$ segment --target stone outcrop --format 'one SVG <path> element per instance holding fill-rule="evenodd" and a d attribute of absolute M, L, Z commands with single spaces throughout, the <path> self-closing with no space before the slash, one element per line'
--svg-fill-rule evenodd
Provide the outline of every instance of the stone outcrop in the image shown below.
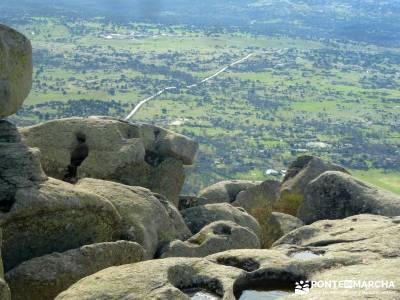
<path fill-rule="evenodd" d="M 393 216 L 400 215 L 400 196 L 391 193 L 363 182 L 345 173 L 331 171 L 322 174 L 308 185 L 305 192 L 305 198 L 298 210 L 298 217 L 308 224 L 318 220 L 329 219 L 339 219 L 354 215 L 366 213 L 389 216 Z"/>
<path fill-rule="evenodd" d="M 120 224 L 120 216 L 112 204 L 107 200 L 94 194 L 87 192 L 72 185 L 55 179 L 51 179 L 31 188 L 26 188 L 18 190 L 15 196 L 15 202 L 9 212 L 0 214 L 0 226 L 3 231 L 3 245 L 2 250 L 4 266 L 7 272 L 22 262 L 32 258 L 56 252 L 61 252 L 88 244 L 107 241 L 111 241 Z"/>
<path fill-rule="evenodd" d="M 128 186 L 113 182 L 87 178 L 80 181 L 75 186 L 80 189 L 84 190 L 106 199 L 112 203 L 122 218 L 122 225 L 118 234 L 116 232 L 116 238 L 137 242 L 143 246 L 146 252 L 145 254 L 146 258 L 153 258 L 157 250 L 160 246 L 176 239 L 187 239 L 191 234 L 183 219 L 175 207 L 166 200 L 161 197 L 157 198 L 152 192 L 145 188 Z"/>
<path fill-rule="evenodd" d="M 281 289 L 285 291 L 294 291 L 295 282 L 302 280 L 341 280 L 345 279 L 365 281 L 372 280 L 392 281 L 395 288 L 381 289 L 320 289 L 313 287 L 307 297 L 299 299 L 346 299 L 343 295 L 349 298 L 360 299 L 367 294 L 370 299 L 397 299 L 400 281 L 398 276 L 399 256 L 398 239 L 400 235 L 400 221 L 398 217 L 394 218 L 372 215 L 358 215 L 343 220 L 321 221 L 296 229 L 276 242 L 272 250 L 250 249 L 240 249 L 217 253 L 203 258 L 170 258 L 110 268 L 85 278 L 72 286 L 58 296 L 56 300 L 79 299 L 186 299 L 191 289 L 199 289 L 214 294 L 217 299 L 231 300 L 238 299 L 244 290 Z M 304 257 L 296 256 L 301 251 L 314 252 L 313 256 Z M 288 294 L 288 299 L 293 298 Z"/>
<path fill-rule="evenodd" d="M 275 210 L 296 216 L 298 208 L 305 198 L 305 191 L 307 184 L 326 171 L 338 171 L 346 173 L 348 172 L 340 166 L 325 161 L 317 157 L 311 156 L 300 156 L 290 166 L 282 183 L 280 189 L 280 196 L 276 204 Z"/>
<path fill-rule="evenodd" d="M 278 201 L 280 194 L 281 182 L 273 180 L 267 180 L 260 183 L 245 181 L 226 181 L 218 183 L 207 188 L 200 192 L 201 197 L 188 197 L 181 199 L 181 207 L 192 207 L 204 205 L 204 203 L 210 203 L 218 201 L 224 203 L 229 202 L 236 207 L 240 207 L 244 209 L 257 220 L 261 228 L 262 234 L 262 246 L 266 248 L 270 247 L 273 241 L 285 234 L 279 229 L 280 225 L 276 224 L 267 224 L 272 212 L 279 205 Z M 320 161 L 316 160 L 318 165 Z"/>
<path fill-rule="evenodd" d="M 323 267 L 317 272 L 313 272 L 308 275 L 308 280 L 329 281 L 337 281 L 347 279 L 358 281 L 382 281 L 393 282 L 395 288 L 386 288 L 376 289 L 372 288 L 334 289 L 312 288 L 310 294 L 299 299 L 319 299 L 323 298 L 336 299 L 363 299 L 367 297 L 373 299 L 397 299 L 399 294 L 400 278 L 398 274 L 400 251 L 398 245 L 400 234 L 400 218 L 374 215 L 357 215 L 340 220 L 322 220 L 295 230 L 283 237 L 274 244 L 273 249 L 294 257 L 299 257 L 309 263 L 316 262 L 326 259 L 337 260 L 334 267 Z"/>
<path fill-rule="evenodd" d="M 11 115 L 18 111 L 30 91 L 32 84 L 32 49 L 30 41 L 22 34 L 4 25 L 0 25 L 0 119 Z"/>
<path fill-rule="evenodd" d="M 208 187 L 200 191 L 198 195 L 200 198 L 204 198 L 208 200 L 207 203 L 203 203 L 203 205 L 207 204 L 222 203 L 229 203 L 234 202 L 237 195 L 240 192 L 258 184 L 259 182 L 250 181 L 244 180 L 229 180 L 225 181 L 219 182 Z"/>
<path fill-rule="evenodd" d="M 266 223 L 266 227 L 267 229 L 266 233 L 264 237 L 264 242 L 265 246 L 269 248 L 273 243 L 283 236 L 300 227 L 304 226 L 304 223 L 299 219 L 293 216 L 282 213 L 276 212 L 272 212 L 269 217 Z"/>
<path fill-rule="evenodd" d="M 170 258 L 166 259 L 149 261 L 117 267 L 112 267 L 85 278 L 73 285 L 68 289 L 56 297 L 56 300 L 74 300 L 78 299 L 83 300 L 105 299 L 112 300 L 128 299 L 133 300 L 146 300 L 163 299 L 185 300 L 190 299 L 187 294 L 194 289 L 201 289 L 210 292 L 220 299 L 225 295 L 225 299 L 233 299 L 233 293 L 232 286 L 234 279 L 244 272 L 243 270 L 216 264 L 204 259 L 194 258 Z"/>
<path fill-rule="evenodd" d="M 235 223 L 228 221 L 217 221 L 205 226 L 201 231 L 184 242 L 177 240 L 170 243 L 162 249 L 160 258 L 175 257 L 203 257 L 215 253 L 233 249 L 255 249 L 260 248 L 260 240 L 252 231 Z"/>
<path fill-rule="evenodd" d="M 198 233 L 202 228 L 211 223 L 218 221 L 231 221 L 249 229 L 257 235 L 257 237 L 261 238 L 261 230 L 259 225 L 255 218 L 250 215 L 242 208 L 233 207 L 233 206 L 227 203 L 220 203 L 216 204 L 208 204 L 203 206 L 199 206 L 180 211 L 186 223 L 193 234 Z"/>
<path fill-rule="evenodd" d="M 263 247 L 267 248 L 270 244 L 268 242 L 268 226 L 267 222 L 270 215 L 277 200 L 280 182 L 272 180 L 267 180 L 257 185 L 250 187 L 246 190 L 242 191 L 236 196 L 235 200 L 232 204 L 233 206 L 242 207 L 251 215 L 257 220 L 260 225 L 262 231 L 262 235 Z"/>
<path fill-rule="evenodd" d="M 90 118 L 75 118 L 56 120 L 20 129 L 23 139 L 28 146 L 40 148 L 42 155 L 41 160 L 43 168 L 48 176 L 74 183 L 81 178 L 87 177 L 114 181 L 133 186 L 142 186 L 164 195 L 177 206 L 184 179 L 184 164 L 192 164 L 199 145 L 186 137 L 155 126 L 142 124 L 133 124 L 110 118 L 92 117 Z"/>
<path fill-rule="evenodd" d="M 303 251 L 308 251 L 325 256 L 340 256 L 353 255 L 360 256 L 365 262 L 380 259 L 398 257 L 400 256 L 400 250 L 398 246 L 398 242 L 400 235 L 400 217 L 393 218 L 383 216 L 363 214 L 350 217 L 340 220 L 322 220 L 306 226 L 301 227 L 289 233 L 274 243 L 272 248 L 283 252 L 289 255 Z"/>
<path fill-rule="evenodd" d="M 15 126 L 7 121 L 3 120 L 0 120 L 0 204 L 0 212 L 7 213 L 14 204 L 15 200 L 16 194 L 26 189 L 32 188 L 47 179 L 40 165 L 40 152 L 36 149 L 29 148 L 20 143 L 20 137 Z"/>
<path fill-rule="evenodd" d="M 126 241 L 120 241 L 88 245 L 61 253 L 54 253 L 31 259 L 21 264 L 7 273 L 6 278 L 11 290 L 13 300 L 52 300 L 61 292 L 65 290 L 74 283 L 83 278 L 109 267 L 138 262 L 143 260 L 144 250 L 139 244 Z"/>

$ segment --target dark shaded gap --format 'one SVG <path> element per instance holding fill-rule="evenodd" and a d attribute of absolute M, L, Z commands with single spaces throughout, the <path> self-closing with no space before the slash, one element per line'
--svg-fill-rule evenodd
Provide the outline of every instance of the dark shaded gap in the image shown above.
<path fill-rule="evenodd" d="M 230 235 L 232 233 L 232 229 L 229 225 L 223 224 L 218 224 L 218 226 L 217 227 L 213 229 L 213 233 L 217 235 Z"/>
<path fill-rule="evenodd" d="M 227 257 L 221 257 L 217 258 L 217 263 L 220 264 L 237 268 L 241 269 L 247 272 L 252 272 L 260 268 L 260 264 L 255 260 L 251 258 L 247 258 Z"/>
<path fill-rule="evenodd" d="M 67 172 L 63 179 L 65 181 L 73 184 L 77 182 L 77 175 L 78 169 L 89 154 L 89 149 L 86 143 L 86 137 L 83 133 L 78 133 L 76 136 L 77 141 L 77 145 L 71 153 L 71 161 L 67 168 Z"/>
<path fill-rule="evenodd" d="M 284 270 L 278 269 L 260 269 L 250 273 L 247 273 L 236 280 L 233 287 L 234 293 L 236 299 L 240 299 L 240 297 L 245 290 L 266 291 L 287 291 L 294 292 L 295 283 L 302 280 L 305 280 L 306 277 L 299 274 L 288 272 Z"/>
<path fill-rule="evenodd" d="M 152 151 L 146 150 L 145 156 L 145 160 L 149 165 L 153 167 L 157 167 L 159 165 L 164 161 L 164 157 L 163 157 L 156 153 Z"/>
<path fill-rule="evenodd" d="M 0 212 L 5 213 L 11 212 L 10 211 L 15 201 L 15 199 L 14 195 L 7 195 L 5 198 L 0 201 Z"/>

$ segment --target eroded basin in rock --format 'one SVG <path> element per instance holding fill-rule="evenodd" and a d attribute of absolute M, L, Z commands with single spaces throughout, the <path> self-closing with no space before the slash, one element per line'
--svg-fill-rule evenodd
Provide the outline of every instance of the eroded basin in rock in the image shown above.
<path fill-rule="evenodd" d="M 279 299 L 288 296 L 293 293 L 291 291 L 277 290 L 262 291 L 258 290 L 244 290 L 239 299 L 240 300 L 268 300 Z"/>
<path fill-rule="evenodd" d="M 304 275 L 274 268 L 268 269 L 260 269 L 251 273 L 247 273 L 243 276 L 237 279 L 234 284 L 233 289 L 236 299 L 241 300 L 263 300 L 278 299 L 286 297 L 290 294 L 294 293 L 295 283 L 300 280 Z"/>
<path fill-rule="evenodd" d="M 290 257 L 294 259 L 305 260 L 309 260 L 321 257 L 322 255 L 317 254 L 312 252 L 313 251 L 300 251 L 298 252 L 292 253 Z"/>
<path fill-rule="evenodd" d="M 216 295 L 216 294 L 206 290 L 197 288 L 194 288 L 190 289 L 186 289 L 182 291 L 189 296 L 192 300 L 220 300 L 221 298 L 220 296 Z"/>

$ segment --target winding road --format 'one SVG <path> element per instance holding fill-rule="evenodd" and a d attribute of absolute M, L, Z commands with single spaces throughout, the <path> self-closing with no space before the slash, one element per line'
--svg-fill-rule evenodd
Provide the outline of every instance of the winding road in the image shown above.
<path fill-rule="evenodd" d="M 250 57 L 254 55 L 254 53 L 251 53 L 240 59 L 222 68 L 212 75 L 204 79 L 197 83 L 190 85 L 184 87 L 184 89 L 192 89 L 218 76 L 222 73 L 226 71 L 228 69 L 249 59 Z M 165 93 L 166 92 L 173 90 L 178 90 L 178 87 L 177 87 L 171 86 L 173 87 L 166 87 L 159 91 L 155 94 L 139 102 L 135 107 L 124 120 L 129 121 L 146 103 L 159 96 Z"/>

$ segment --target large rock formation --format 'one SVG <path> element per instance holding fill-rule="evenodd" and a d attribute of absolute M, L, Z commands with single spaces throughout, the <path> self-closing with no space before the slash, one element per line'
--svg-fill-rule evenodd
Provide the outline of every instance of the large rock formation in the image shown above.
<path fill-rule="evenodd" d="M 114 235 L 120 225 L 121 218 L 113 205 L 107 200 L 94 194 L 85 191 L 67 183 L 53 179 L 49 180 L 34 187 L 17 190 L 15 197 L 15 202 L 8 213 L 0 213 L 0 226 L 3 230 L 3 256 L 4 266 L 7 271 L 26 260 L 54 252 L 61 252 L 88 244 L 113 240 Z"/>
<path fill-rule="evenodd" d="M 332 289 L 312 288 L 310 294 L 301 299 L 327 299 L 363 299 L 367 297 L 373 299 L 397 299 L 399 294 L 400 279 L 398 275 L 400 263 L 399 257 L 400 253 L 398 242 L 400 238 L 400 217 L 387 217 L 375 215 L 357 215 L 341 220 L 322 220 L 295 230 L 283 237 L 274 244 L 273 249 L 284 253 L 294 258 L 298 258 L 310 263 L 328 259 L 337 260 L 335 267 L 331 268 L 324 267 L 320 271 L 309 274 L 308 279 L 322 281 L 337 281 L 350 280 L 358 282 L 382 281 L 393 282 L 394 288 L 357 288 L 355 285 L 353 289 L 340 288 Z M 343 260 L 341 264 L 337 264 L 339 260 Z"/>
<path fill-rule="evenodd" d="M 69 181 L 75 183 L 78 179 L 87 177 L 114 181 L 133 186 L 142 186 L 164 195 L 178 207 L 179 196 L 184 180 L 184 164 L 192 164 L 198 148 L 197 143 L 183 136 L 155 126 L 142 124 L 133 124 L 110 118 L 90 117 L 92 118 L 76 118 L 56 120 L 21 129 L 24 142 L 31 147 L 38 147 L 42 153 L 41 161 L 46 174 L 57 179 Z"/>
<path fill-rule="evenodd" d="M 301 227 L 289 233 L 274 243 L 273 249 L 281 251 L 289 255 L 304 251 L 308 251 L 325 257 L 353 255 L 358 256 L 365 262 L 385 258 L 400 257 L 400 250 L 398 246 L 398 242 L 400 237 L 400 221 L 399 217 L 395 218 L 366 214 L 353 216 L 340 220 L 322 220 L 306 226 Z"/>
<path fill-rule="evenodd" d="M 219 182 L 208 187 L 200 191 L 198 195 L 200 198 L 204 198 L 208 200 L 207 203 L 202 204 L 225 203 L 229 203 L 234 202 L 236 197 L 240 192 L 258 184 L 259 182 L 250 181 L 244 180 L 230 180 L 226 181 Z"/>
<path fill-rule="evenodd" d="M 280 182 L 271 180 L 267 180 L 258 185 L 254 186 L 242 191 L 236 196 L 235 200 L 232 204 L 233 206 L 242 207 L 251 215 L 257 220 L 260 225 L 262 231 L 262 235 L 263 247 L 267 248 L 270 246 L 268 234 L 268 226 L 267 222 L 277 200 Z"/>
<path fill-rule="evenodd" d="M 20 108 L 30 91 L 32 84 L 32 48 L 29 40 L 24 36 L 15 30 L 0 24 L 0 119 L 12 115 Z"/>
<path fill-rule="evenodd" d="M 342 172 L 335 172 L 331 171 L 322 174 L 308 185 L 305 192 L 305 199 L 300 206 L 298 212 L 298 217 L 308 224 L 318 220 L 327 219 L 339 219 L 358 214 L 367 213 L 390 216 L 400 215 L 400 196 L 370 185 Z"/>
<path fill-rule="evenodd" d="M 166 200 L 156 197 L 152 192 L 147 189 L 139 187 L 133 187 L 113 182 L 87 178 L 79 181 L 76 187 L 83 190 L 88 191 L 110 201 L 122 217 L 122 225 L 119 232 L 114 235 L 119 239 L 134 241 L 142 245 L 146 251 L 145 256 L 152 259 L 158 248 L 163 245 L 176 239 L 187 239 L 191 234 L 183 219 L 175 207 Z"/>
<path fill-rule="evenodd" d="M 144 251 L 140 244 L 124 241 L 88 245 L 62 253 L 54 253 L 32 259 L 21 264 L 7 273 L 6 278 L 11 290 L 13 300 L 52 300 L 61 292 L 65 290 L 74 283 L 83 278 L 108 267 L 143 261 Z"/>
<path fill-rule="evenodd" d="M 204 227 L 209 224 L 213 222 L 220 221 L 231 221 L 249 229 L 252 231 L 261 239 L 261 230 L 259 225 L 255 218 L 250 215 L 242 208 L 233 207 L 233 206 L 227 203 L 221 203 L 217 204 L 210 204 L 202 206 L 199 206 L 180 211 L 186 223 L 193 234 L 197 233 Z"/>
<path fill-rule="evenodd" d="M 305 198 L 305 191 L 307 184 L 326 171 L 340 171 L 346 173 L 348 172 L 340 166 L 327 162 L 319 158 L 311 156 L 300 156 L 290 166 L 280 188 L 280 196 L 276 204 L 275 210 L 296 216 L 298 208 Z"/>
<path fill-rule="evenodd" d="M 228 221 L 217 221 L 205 226 L 201 231 L 184 242 L 177 240 L 170 243 L 162 249 L 160 258 L 175 257 L 203 257 L 215 253 L 233 249 L 256 249 L 261 247 L 259 238 L 250 230 L 235 223 Z"/>
<path fill-rule="evenodd" d="M 194 289 L 200 289 L 213 294 L 216 299 L 232 300 L 237 299 L 247 290 L 269 291 L 272 287 L 286 293 L 287 299 L 293 299 L 288 291 L 294 291 L 295 282 L 311 280 L 339 281 L 343 280 L 366 281 L 390 281 L 392 286 L 385 289 L 373 288 L 369 289 L 353 288 L 322 289 L 314 286 L 305 298 L 296 295 L 299 299 L 363 299 L 366 295 L 372 299 L 397 299 L 399 294 L 400 277 L 398 276 L 399 256 L 398 240 L 400 236 L 400 222 L 398 218 L 391 218 L 373 215 L 358 215 L 344 220 L 322 221 L 297 229 L 275 243 L 273 250 L 247 249 L 228 251 L 214 254 L 203 259 L 183 258 L 171 258 L 110 268 L 85 278 L 72 286 L 58 296 L 56 300 L 81 299 L 187 299 Z M 302 257 L 298 253 L 302 251 L 314 252 L 316 254 Z"/>
<path fill-rule="evenodd" d="M 222 296 L 226 295 L 226 299 L 233 299 L 233 293 L 232 286 L 234 279 L 245 271 L 213 263 L 204 259 L 194 258 L 167 258 L 169 259 L 155 260 L 106 269 L 83 279 L 56 297 L 57 300 L 77 299 L 84 300 L 106 299 L 111 300 L 129 299 L 132 300 L 152 300 L 156 299 L 163 300 L 185 300 L 190 299 L 189 294 L 195 289 L 202 289 L 218 297 L 210 299 L 221 299 Z"/>
<path fill-rule="evenodd" d="M 268 248 L 277 237 L 278 232 L 273 233 L 268 222 L 270 215 L 277 205 L 277 201 L 279 197 L 281 184 L 279 181 L 267 180 L 263 182 L 237 181 L 223 181 L 208 187 L 199 193 L 200 197 L 189 197 L 181 198 L 181 207 L 193 207 L 203 205 L 209 203 L 214 203 L 219 202 L 223 203 L 227 202 L 232 204 L 233 206 L 240 207 L 244 209 L 257 220 L 261 228 L 262 234 L 262 244 L 264 248 Z M 281 232 L 279 237 L 283 235 Z"/>

